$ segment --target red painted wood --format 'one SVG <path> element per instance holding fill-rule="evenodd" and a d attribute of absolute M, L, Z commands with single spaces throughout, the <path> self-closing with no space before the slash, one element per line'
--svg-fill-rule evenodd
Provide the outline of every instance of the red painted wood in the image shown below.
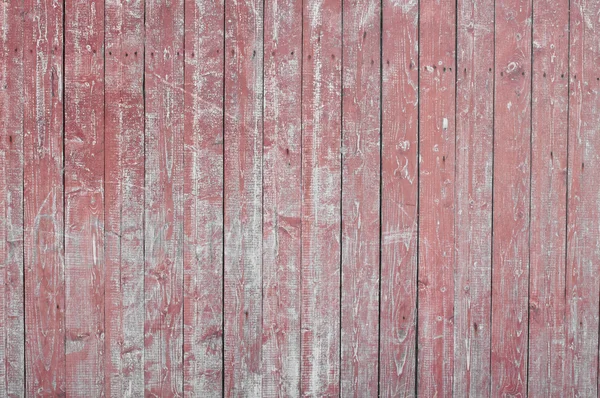
<path fill-rule="evenodd" d="M 471 397 L 490 396 L 491 290 L 492 199 L 494 71 L 494 2 L 490 0 L 483 1 L 459 0 L 457 11 L 457 73 L 456 166 L 455 195 L 456 199 L 455 216 L 455 248 L 456 252 L 454 322 L 454 396 Z"/>
<path fill-rule="evenodd" d="M 454 217 L 455 199 L 454 195 L 455 161 L 455 36 L 456 3 L 452 1 L 428 1 L 420 4 L 420 34 L 419 65 L 420 69 L 419 92 L 420 96 L 419 121 L 419 247 L 418 280 L 418 343 L 417 392 L 424 396 L 448 396 L 452 394 L 454 366 L 454 280 L 455 260 Z"/>
<path fill-rule="evenodd" d="M 1 4 L 0 25 L 2 47 L 0 54 L 0 221 L 0 396 L 20 396 L 23 388 L 25 373 L 24 355 L 25 347 L 24 337 L 23 274 L 23 160 L 24 131 L 23 120 L 24 105 L 23 86 L 24 72 L 23 1 L 12 1 Z"/>
<path fill-rule="evenodd" d="M 528 391 L 530 396 L 546 397 L 563 395 L 565 391 L 565 356 L 567 348 L 565 337 L 565 311 L 566 301 L 565 292 L 567 153 L 568 107 L 568 80 L 566 76 L 569 52 L 568 34 L 569 28 L 568 1 L 550 1 L 536 0 L 533 4 L 533 57 L 532 106 L 531 211 L 530 266 Z"/>
<path fill-rule="evenodd" d="M 23 85 L 26 104 L 23 123 L 25 134 L 24 144 L 25 262 L 25 280 L 26 370 L 27 376 L 26 395 L 64 396 L 66 391 L 64 250 L 63 231 L 64 226 L 63 145 L 63 3 L 52 6 L 52 1 L 35 2 L 28 0 L 24 4 L 25 17 L 24 24 L 24 76 Z"/>
<path fill-rule="evenodd" d="M 202 0 L 185 2 L 185 73 L 184 228 L 184 389 L 185 395 L 204 397 L 222 395 L 223 301 L 222 279 L 223 275 L 223 127 L 224 3 L 220 0 Z"/>
<path fill-rule="evenodd" d="M 225 153 L 224 165 L 225 213 L 224 225 L 225 233 L 224 282 L 225 328 L 224 332 L 225 352 L 225 396 L 262 396 L 262 390 L 262 284 L 262 217 L 263 111 L 263 0 L 238 0 L 237 2 L 227 1 L 225 7 Z"/>
<path fill-rule="evenodd" d="M 342 135 L 343 139 L 342 162 L 342 282 L 341 307 L 341 396 L 378 396 L 379 302 L 379 261 L 380 247 L 379 243 L 380 209 L 380 116 L 380 0 L 359 0 L 343 4 L 343 106 Z"/>
<path fill-rule="evenodd" d="M 301 396 L 339 396 L 340 372 L 340 307 L 341 159 L 341 106 L 342 2 L 338 0 L 309 0 L 303 2 L 303 19 L 302 152 L 302 234 L 301 359 Z"/>
<path fill-rule="evenodd" d="M 597 249 L 599 244 L 600 210 L 598 206 L 598 197 L 600 190 L 596 170 L 600 165 L 598 156 L 600 145 L 597 127 L 597 121 L 600 115 L 599 75 L 597 65 L 600 41 L 598 34 L 600 23 L 594 16 L 600 14 L 600 1 L 572 0 L 570 6 L 570 46 L 568 70 L 560 71 L 561 79 L 569 79 L 568 183 L 567 216 L 566 310 L 565 323 L 566 331 L 565 390 L 571 396 L 596 396 L 598 392 L 598 327 L 600 272 L 600 254 Z"/>
<path fill-rule="evenodd" d="M 97 396 L 104 392 L 104 283 L 105 279 L 104 234 L 104 94 L 104 3 L 69 0 L 65 2 L 65 158 L 65 215 L 66 357 L 66 394 L 70 396 Z"/>
<path fill-rule="evenodd" d="M 263 318 L 262 373 L 263 397 L 298 397 L 300 393 L 300 297 L 302 177 L 301 168 L 301 152 L 302 36 L 302 1 L 295 0 L 287 2 L 265 2 L 264 37 L 264 101 L 263 220 Z"/>
<path fill-rule="evenodd" d="M 122 0 L 110 0 L 105 2 L 105 38 L 106 42 L 105 59 L 105 154 L 106 164 L 105 179 L 105 250 L 106 262 L 105 309 L 106 323 L 105 346 L 105 395 L 119 398 L 127 395 L 142 396 L 144 391 L 143 355 L 144 351 L 144 109 L 143 87 L 144 61 L 144 2 L 126 2 Z"/>
<path fill-rule="evenodd" d="M 184 175 L 183 163 L 184 145 L 184 1 L 165 2 L 158 0 L 147 0 L 145 6 L 146 36 L 145 47 L 145 256 L 145 349 L 144 354 L 145 396 L 181 396 L 183 392 L 183 241 L 184 236 L 183 201 Z"/>
<path fill-rule="evenodd" d="M 507 395 L 526 395 L 528 348 L 528 285 L 529 263 L 530 182 L 531 64 L 531 0 L 512 0 L 495 4 L 495 74 L 493 220 L 492 330 L 491 359 L 492 396 Z"/>
<path fill-rule="evenodd" d="M 382 132 L 381 255 L 380 354 L 380 396 L 393 397 L 415 396 L 416 328 L 417 217 L 418 189 L 417 163 L 418 147 L 418 34 L 418 3 L 408 0 L 402 1 L 384 0 L 382 4 L 382 116 L 381 125 Z"/>

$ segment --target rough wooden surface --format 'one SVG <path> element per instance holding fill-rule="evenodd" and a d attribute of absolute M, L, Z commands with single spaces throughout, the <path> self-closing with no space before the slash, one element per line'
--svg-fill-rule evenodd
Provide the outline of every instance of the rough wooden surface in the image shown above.
<path fill-rule="evenodd" d="M 263 228 L 262 210 L 263 206 L 263 43 L 263 2 L 259 0 L 234 0 L 225 2 L 225 108 L 224 211 L 225 250 L 224 265 L 224 337 L 225 363 L 224 368 L 225 396 L 262 396 L 263 288 L 262 284 L 263 264 L 262 240 Z"/>
<path fill-rule="evenodd" d="M 67 396 L 97 396 L 104 393 L 104 383 L 105 291 L 104 218 L 105 214 L 104 201 L 105 170 L 104 149 L 105 130 L 104 125 L 104 19 L 97 16 L 104 15 L 104 4 L 100 2 L 89 2 L 81 0 L 67 0 L 65 4 L 65 124 L 64 153 L 65 209 L 65 264 L 66 392 Z"/>
<path fill-rule="evenodd" d="M 184 395 L 195 397 L 221 396 L 222 382 L 223 293 L 222 289 L 223 233 L 223 111 L 224 24 L 223 20 L 224 2 L 219 0 L 185 1 L 185 53 L 184 200 L 184 352 Z"/>
<path fill-rule="evenodd" d="M 19 396 L 23 388 L 25 374 L 24 351 L 24 296 L 23 275 L 24 245 L 23 234 L 24 222 L 23 215 L 24 125 L 23 121 L 24 103 L 24 40 L 23 1 L 18 1 L 2 2 L 1 8 L 2 46 L 0 58 L 0 128 L 2 132 L 2 139 L 0 143 L 0 396 Z"/>
<path fill-rule="evenodd" d="M 598 165 L 600 0 L 175 0 L 3 0 L 0 7 L 0 397 L 43 396 L 101 397 L 254 396 L 277 397 L 367 396 L 400 397 L 596 396 L 599 390 L 600 260 L 600 187 L 595 176 Z"/>
<path fill-rule="evenodd" d="M 66 391 L 65 366 L 65 302 L 63 230 L 64 226 L 63 145 L 63 78 L 63 5 L 52 6 L 52 0 L 40 2 L 29 0 L 25 2 L 24 51 L 24 93 L 26 104 L 23 122 L 25 134 L 24 148 L 25 164 L 24 174 L 25 228 L 25 304 L 27 309 L 25 319 L 27 340 L 26 347 L 26 395 L 31 396 L 38 394 L 44 396 L 64 396 Z"/>
<path fill-rule="evenodd" d="M 105 292 L 105 394 L 110 397 L 141 396 L 144 391 L 144 180 L 144 101 L 143 94 L 144 58 L 143 53 L 144 1 L 109 0 L 105 2 L 105 113 L 105 156 L 106 164 L 105 179 L 105 243 L 106 269 Z"/>
<path fill-rule="evenodd" d="M 418 309 L 417 391 L 424 396 L 448 396 L 452 390 L 454 367 L 454 291 L 455 257 L 454 219 L 455 205 L 455 73 L 455 20 L 456 16 L 455 1 L 444 0 L 439 3 L 428 0 L 420 4 L 419 102 L 419 180 Z"/>
<path fill-rule="evenodd" d="M 456 255 L 454 321 L 454 395 L 459 396 L 485 397 L 490 395 L 491 289 L 492 207 L 493 127 L 494 81 L 494 1 L 460 0 L 457 8 L 456 123 L 456 178 L 455 185 L 456 205 L 455 209 Z"/>
<path fill-rule="evenodd" d="M 144 354 L 145 396 L 181 396 L 183 392 L 183 254 L 184 241 L 183 198 L 184 176 L 183 170 L 184 132 L 184 1 L 147 0 L 145 4 L 145 154 L 145 280 L 144 285 L 145 317 Z"/>
<path fill-rule="evenodd" d="M 263 397 L 298 397 L 300 378 L 300 289 L 302 176 L 301 172 L 302 60 L 302 0 L 284 1 L 265 2 L 264 39 L 264 89 L 263 190 L 263 347 Z"/>
<path fill-rule="evenodd" d="M 559 396 L 565 394 L 565 363 L 567 346 L 565 336 L 566 287 L 565 282 L 566 241 L 567 163 L 568 83 L 567 75 L 568 67 L 569 1 L 535 1 L 533 5 L 533 42 L 531 132 L 531 210 L 529 322 L 529 346 L 528 389 L 531 396 Z"/>

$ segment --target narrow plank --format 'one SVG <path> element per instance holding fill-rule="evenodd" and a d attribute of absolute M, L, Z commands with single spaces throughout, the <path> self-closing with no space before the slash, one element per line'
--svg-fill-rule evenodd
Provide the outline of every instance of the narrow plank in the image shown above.
<path fill-rule="evenodd" d="M 265 2 L 264 39 L 264 81 L 265 103 L 264 112 L 263 243 L 263 393 L 264 397 L 298 397 L 300 393 L 300 296 L 302 173 L 301 167 L 302 21 L 302 0 Z"/>
<path fill-rule="evenodd" d="M 143 86 L 144 63 L 143 59 L 144 39 L 144 1 L 106 0 L 105 5 L 105 85 L 105 157 L 106 161 L 105 208 L 105 245 L 106 265 L 105 308 L 106 324 L 105 347 L 105 395 L 110 397 L 141 396 L 144 391 L 143 357 L 144 349 L 144 184 L 144 109 Z"/>
<path fill-rule="evenodd" d="M 531 55 L 531 27 L 532 9 L 531 0 L 512 0 L 495 3 L 495 80 L 494 133 L 493 232 L 492 313 L 491 374 L 492 396 L 511 395 L 526 395 L 527 372 L 529 245 L 530 191 Z"/>
<path fill-rule="evenodd" d="M 104 282 L 105 278 L 104 255 L 104 44 L 104 3 L 79 0 L 66 0 L 65 5 L 65 163 L 65 212 L 66 362 L 66 394 L 70 396 L 100 396 L 104 391 Z"/>
<path fill-rule="evenodd" d="M 382 4 L 382 115 L 382 143 L 381 242 L 380 362 L 380 395 L 386 397 L 410 397 L 416 395 L 415 373 L 416 353 L 416 310 L 418 195 L 418 91 L 419 70 L 418 66 L 419 8 L 417 2 L 410 0 L 384 0 Z"/>
<path fill-rule="evenodd" d="M 455 184 L 456 206 L 455 211 L 456 233 L 455 242 L 456 264 L 455 278 L 454 381 L 454 395 L 464 397 L 472 396 L 477 397 L 490 396 L 491 295 L 492 193 L 493 144 L 494 56 L 494 1 L 459 0 L 457 11 L 457 62 L 456 179 Z"/>
<path fill-rule="evenodd" d="M 181 396 L 183 392 L 183 319 L 183 199 L 184 106 L 184 1 L 146 0 L 145 51 L 145 219 L 145 329 L 144 342 L 145 396 Z"/>
<path fill-rule="evenodd" d="M 23 85 L 26 105 L 24 119 L 25 140 L 24 145 L 25 168 L 24 172 L 25 230 L 25 279 L 26 366 L 26 395 L 64 396 L 66 392 L 65 329 L 64 240 L 63 131 L 63 3 L 55 4 L 50 0 L 40 2 L 26 0 L 24 34 L 26 46 L 24 56 L 24 76 Z"/>
<path fill-rule="evenodd" d="M 532 111 L 531 208 L 529 330 L 529 353 L 528 386 L 529 395 L 542 397 L 559 396 L 565 394 L 565 356 L 566 352 L 565 329 L 565 313 L 566 215 L 568 103 L 568 80 L 566 76 L 568 61 L 569 0 L 555 1 L 538 0 L 533 3 L 533 44 Z"/>
<path fill-rule="evenodd" d="M 419 91 L 420 108 L 419 113 L 419 214 L 418 321 L 417 393 L 424 396 L 451 396 L 453 387 L 454 347 L 454 286 L 455 252 L 454 226 L 455 132 L 455 40 L 456 2 L 448 0 L 438 2 L 426 1 L 421 3 L 419 20 L 420 38 L 419 66 L 420 70 Z"/>
<path fill-rule="evenodd" d="M 598 200 L 600 189 L 596 171 L 600 166 L 600 139 L 597 128 L 600 117 L 600 85 L 597 61 L 600 54 L 600 22 L 596 16 L 600 13 L 600 1 L 572 0 L 570 4 L 570 47 L 568 70 L 560 71 L 561 79 L 569 79 L 568 173 L 567 226 L 566 309 L 565 326 L 566 330 L 565 391 L 572 396 L 596 396 L 598 392 L 598 327 L 600 272 L 600 254 L 598 247 L 600 240 L 600 204 Z"/>
<path fill-rule="evenodd" d="M 345 3 L 343 9 L 343 69 L 342 172 L 342 282 L 341 305 L 341 396 L 378 396 L 379 304 L 379 274 L 380 178 L 380 61 L 381 17 L 379 0 L 358 0 Z"/>
<path fill-rule="evenodd" d="M 185 60 L 184 205 L 184 394 L 194 397 L 222 396 L 223 300 L 222 278 L 223 274 L 223 83 L 224 55 L 224 0 L 197 0 L 185 2 Z"/>
<path fill-rule="evenodd" d="M 0 130 L 1 134 L 0 151 L 0 234 L 0 384 L 0 396 L 19 396 L 23 394 L 25 371 L 24 357 L 25 345 L 24 337 L 23 272 L 23 149 L 23 114 L 24 110 L 23 93 L 23 51 L 23 1 L 2 2 L 2 18 L 0 28 L 2 36 L 2 49 L 0 57 Z"/>
<path fill-rule="evenodd" d="M 301 392 L 303 396 L 337 396 L 340 392 L 340 328 L 341 188 L 341 73 L 342 29 L 342 0 L 308 0 L 303 3 L 303 61 L 302 110 L 303 114 L 302 151 L 302 209 L 301 322 Z"/>
<path fill-rule="evenodd" d="M 225 150 L 224 168 L 225 210 L 224 226 L 225 230 L 224 288 L 225 396 L 262 396 L 262 369 L 261 365 L 262 339 L 262 208 L 263 94 L 263 0 L 234 0 L 225 3 Z"/>

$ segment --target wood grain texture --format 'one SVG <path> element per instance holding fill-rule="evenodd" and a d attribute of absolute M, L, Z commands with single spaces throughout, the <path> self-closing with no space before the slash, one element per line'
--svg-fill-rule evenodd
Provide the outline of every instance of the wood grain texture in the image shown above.
<path fill-rule="evenodd" d="M 105 4 L 105 85 L 105 157 L 106 161 L 105 206 L 105 254 L 106 258 L 105 313 L 106 319 L 105 354 L 105 395 L 111 397 L 142 396 L 144 391 L 144 171 L 144 106 L 143 87 L 144 65 L 144 1 L 107 0 Z"/>
<path fill-rule="evenodd" d="M 380 395 L 387 397 L 407 397 L 416 396 L 416 336 L 417 312 L 416 308 L 418 196 L 418 135 L 419 61 L 418 57 L 419 21 L 418 2 L 411 0 L 398 1 L 384 0 L 382 4 L 382 121 L 382 139 L 381 255 L 380 352 Z"/>
<path fill-rule="evenodd" d="M 24 333 L 23 276 L 24 246 L 23 191 L 24 99 L 23 84 L 24 74 L 23 1 L 2 2 L 0 18 L 0 31 L 2 39 L 2 48 L 0 54 L 0 194 L 0 396 L 12 397 L 22 395 L 25 375 L 24 353 L 25 349 Z"/>
<path fill-rule="evenodd" d="M 24 172 L 25 278 L 26 370 L 27 376 L 25 393 L 29 396 L 65 396 L 66 391 L 65 332 L 64 232 L 63 139 L 63 44 L 63 3 L 58 4 L 54 8 L 52 0 L 40 1 L 26 0 L 25 4 L 24 35 L 24 75 L 23 86 L 26 106 L 23 123 L 25 133 L 24 148 Z"/>
<path fill-rule="evenodd" d="M 569 2 L 536 0 L 533 4 L 533 52 L 531 146 L 531 227 L 530 250 L 529 341 L 528 388 L 529 396 L 536 397 L 560 396 L 565 393 L 565 363 L 567 347 L 565 337 L 565 312 L 566 216 L 568 104 L 568 81 L 567 76 L 568 64 Z"/>
<path fill-rule="evenodd" d="M 286 1 L 276 0 L 271 2 L 265 2 L 264 18 L 264 96 L 263 187 L 264 191 L 263 214 L 263 355 L 263 397 L 298 397 L 300 392 L 300 292 L 302 175 L 301 171 L 302 57 L 302 0 Z"/>
<path fill-rule="evenodd" d="M 493 138 L 494 70 L 494 1 L 459 0 L 457 11 L 457 71 L 456 167 L 455 249 L 456 257 L 455 282 L 454 355 L 454 395 L 482 397 L 490 394 L 491 294 L 492 202 Z"/>
<path fill-rule="evenodd" d="M 381 16 L 379 0 L 360 0 L 343 4 L 343 16 L 342 137 L 342 255 L 341 322 L 341 396 L 378 396 L 379 348 L 379 287 L 380 247 L 379 243 L 380 207 L 380 63 Z"/>
<path fill-rule="evenodd" d="M 341 186 L 341 67 L 342 45 L 342 0 L 306 0 L 303 5 L 303 32 L 302 141 L 302 237 L 301 356 L 301 395 L 307 397 L 330 397 L 340 395 L 340 312 Z"/>
<path fill-rule="evenodd" d="M 491 349 L 492 361 L 491 368 L 492 396 L 505 395 L 527 395 L 528 301 L 530 196 L 531 106 L 531 37 L 532 9 L 530 0 L 512 0 L 495 4 L 495 34 L 497 39 L 495 49 L 494 163 L 493 212 L 492 333 Z"/>
<path fill-rule="evenodd" d="M 186 396 L 199 397 L 218 396 L 222 394 L 223 300 L 223 136 L 224 2 L 220 0 L 185 1 L 185 75 L 184 226 L 184 392 Z"/>
<path fill-rule="evenodd" d="M 454 226 L 455 193 L 455 59 L 455 23 L 456 15 L 455 2 L 445 0 L 440 2 L 428 1 L 420 3 L 419 97 L 420 101 L 419 116 L 419 208 L 418 333 L 417 393 L 424 396 L 450 396 L 452 392 L 454 367 L 454 293 L 455 249 Z"/>
<path fill-rule="evenodd" d="M 144 354 L 145 396 L 181 396 L 183 392 L 183 253 L 184 223 L 183 219 L 184 157 L 184 1 L 146 0 L 145 69 L 145 238 L 145 349 Z"/>
<path fill-rule="evenodd" d="M 225 321 L 224 339 L 225 345 L 225 396 L 262 396 L 262 342 L 263 338 L 262 323 L 262 242 L 263 170 L 263 0 L 232 0 L 225 4 L 225 169 L 225 217 L 224 221 L 225 237 L 224 279 Z"/>
<path fill-rule="evenodd" d="M 593 16 L 600 14 L 600 1 L 572 0 L 570 4 L 570 50 L 568 71 L 560 71 L 562 80 L 569 78 L 569 102 L 567 232 L 566 303 L 565 330 L 566 334 L 565 389 L 570 396 L 596 396 L 598 392 L 598 350 L 600 259 L 598 248 L 600 240 L 600 204 L 598 200 L 600 189 L 596 171 L 600 165 L 599 149 L 600 143 L 597 128 L 600 117 L 600 75 L 597 68 L 597 61 L 600 55 L 600 21 Z"/>
<path fill-rule="evenodd" d="M 104 242 L 104 49 L 104 3 L 79 0 L 67 0 L 65 4 L 65 172 L 65 226 L 66 348 L 66 395 L 71 396 L 98 396 L 104 393 L 104 293 L 105 271 Z"/>

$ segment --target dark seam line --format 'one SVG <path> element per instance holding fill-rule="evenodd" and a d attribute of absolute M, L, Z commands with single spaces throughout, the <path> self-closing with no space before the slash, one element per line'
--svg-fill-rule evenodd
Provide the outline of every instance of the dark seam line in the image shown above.
<path fill-rule="evenodd" d="M 66 368 L 67 346 L 67 311 L 66 288 L 66 273 L 67 269 L 66 252 L 66 220 L 67 216 L 66 181 L 66 97 L 66 64 L 65 60 L 66 56 L 66 0 L 62 0 L 62 38 L 63 42 L 62 49 L 62 131 L 63 135 L 62 144 L 62 173 L 63 203 L 63 227 L 62 232 L 63 248 L 62 246 L 63 270 L 62 280 L 64 311 L 63 322 L 64 326 L 63 345 L 65 379 L 64 380 L 65 394 L 67 389 L 67 375 Z"/>
<path fill-rule="evenodd" d="M 24 393 L 26 392 L 27 380 L 27 347 L 26 302 L 26 278 L 25 261 L 26 257 L 25 244 L 25 165 L 26 158 L 25 153 L 25 114 L 24 110 L 25 98 L 25 89 L 22 85 L 21 106 L 21 125 L 22 131 L 21 148 L 21 152 L 23 159 L 21 166 L 21 177 L 22 185 L 21 198 L 22 204 L 21 215 L 22 229 L 21 233 L 22 237 L 22 312 L 23 346 L 23 373 L 24 377 L 23 382 Z M 25 79 L 25 40 L 25 9 L 24 4 L 22 1 L 21 40 L 22 51 L 21 55 L 22 61 L 21 75 L 23 82 Z"/>
<path fill-rule="evenodd" d="M 567 115 L 566 138 L 566 164 L 565 185 L 566 189 L 565 196 L 565 226 L 564 249 L 564 290 L 563 301 L 564 305 L 563 322 L 563 335 L 565 339 L 564 343 L 564 347 L 567 347 L 568 332 L 567 323 L 565 322 L 568 305 L 567 300 L 567 284 L 568 262 L 568 237 L 569 215 L 569 176 L 570 170 L 569 165 L 570 159 L 569 152 L 570 148 L 569 144 L 570 140 L 570 95 L 571 71 L 570 67 L 571 43 L 571 0 L 568 0 L 567 43 Z M 562 379 L 563 388 L 565 388 L 565 378 L 563 374 Z"/>
<path fill-rule="evenodd" d="M 102 281 L 104 285 L 102 315 L 103 313 L 103 336 L 105 336 L 107 331 L 106 310 L 106 292 L 107 288 L 106 273 L 106 205 L 106 130 L 106 58 L 105 54 L 106 44 L 106 4 L 103 4 L 103 19 L 102 50 L 101 48 L 103 67 L 103 79 L 102 83 L 103 93 L 103 116 L 102 114 L 103 126 L 102 138 L 103 153 L 102 157 L 103 161 L 103 179 L 102 183 L 103 187 L 102 198 L 103 208 L 102 210 L 103 234 L 102 269 Z M 105 395 L 107 374 L 104 367 L 101 368 L 103 381 L 101 390 Z M 110 343 L 106 338 L 102 347 L 103 351 L 101 355 L 104 364 L 104 355 L 110 355 L 107 351 L 107 345 L 110 346 Z M 121 229 L 118 236 L 119 243 L 119 275 L 121 271 Z M 123 221 L 120 217 L 119 224 Z"/>
<path fill-rule="evenodd" d="M 262 0 L 262 41 L 260 44 L 262 48 L 261 75 L 261 138 L 261 194 L 261 235 L 260 239 L 261 263 L 261 281 L 260 285 L 261 291 L 261 318 L 260 325 L 261 327 L 259 339 L 262 343 L 262 336 L 264 336 L 264 241 L 263 243 L 264 235 L 264 159 L 264 137 L 265 91 L 264 79 L 265 41 L 265 0 Z M 263 351 L 264 345 L 261 343 L 260 358 L 261 370 L 264 359 Z M 262 372 L 259 372 L 261 383 L 261 394 L 263 394 L 263 377 Z"/>
<path fill-rule="evenodd" d="M 299 362 L 298 366 L 299 372 L 298 385 L 297 387 L 302 397 L 302 334 L 303 304 L 303 240 L 304 208 L 303 204 L 304 192 L 304 180 L 303 163 L 304 159 L 303 148 L 303 134 L 304 130 L 303 119 L 304 114 L 303 103 L 304 81 L 304 0 L 301 0 L 301 32 L 300 55 L 300 259 L 299 280 L 300 284 L 299 289 L 300 303 L 299 324 L 300 328 L 299 335 Z"/>
<path fill-rule="evenodd" d="M 379 83 L 379 161 L 379 260 L 378 297 L 378 339 L 377 356 L 378 360 L 377 367 L 377 396 L 381 397 L 381 312 L 382 268 L 382 206 L 383 202 L 382 198 L 383 194 L 383 93 L 382 95 L 383 87 L 383 0 L 379 0 L 379 5 Z"/>
<path fill-rule="evenodd" d="M 532 193 L 533 167 L 532 168 L 533 154 L 533 84 L 534 62 L 534 11 L 533 0 L 530 1 L 531 10 L 530 46 L 530 84 L 529 88 L 530 98 L 529 104 L 530 112 L 530 119 L 529 132 L 530 136 L 529 167 L 529 204 L 528 227 L 528 257 L 527 268 L 528 274 L 527 293 L 527 306 L 526 310 L 527 314 L 527 332 L 526 350 L 527 360 L 525 364 L 525 384 L 526 396 L 528 396 L 529 388 L 529 374 L 530 354 L 529 350 L 530 346 L 530 325 L 531 313 L 530 309 L 531 279 L 531 223 Z"/>
<path fill-rule="evenodd" d="M 185 272 L 186 258 L 185 254 L 186 250 L 185 223 L 186 219 L 185 214 L 185 178 L 186 174 L 185 161 L 185 130 L 186 108 L 186 39 L 186 3 L 184 0 L 183 5 L 183 28 L 182 35 L 183 49 L 182 53 L 183 63 L 183 111 L 183 121 L 182 154 L 182 189 L 181 202 L 182 208 L 180 214 L 182 216 L 181 227 L 181 240 L 182 268 L 182 273 L 181 277 L 182 285 L 181 318 L 182 336 L 181 347 L 182 369 L 182 396 L 185 396 L 185 328 Z"/>
<path fill-rule="evenodd" d="M 343 189 L 344 153 L 344 119 L 343 115 L 344 109 L 344 89 L 343 91 L 344 74 L 344 0 L 341 0 L 341 27 L 340 84 L 340 203 L 340 210 L 339 214 L 340 218 L 339 237 L 340 247 L 339 251 L 340 255 L 339 262 L 339 336 L 339 342 L 338 385 L 338 395 L 342 397 L 342 361 L 343 357 L 342 352 L 343 348 L 342 339 L 343 305 L 342 299 L 343 297 L 343 247 L 344 243 L 343 238 L 343 201 L 344 193 Z"/>
<path fill-rule="evenodd" d="M 493 319 L 493 285 L 494 241 L 493 237 L 494 233 L 494 198 L 495 154 L 495 113 L 496 91 L 496 2 L 494 0 L 493 5 L 493 59 L 492 92 L 492 154 L 491 159 L 492 163 L 491 182 L 491 214 L 490 225 L 491 229 L 490 240 L 490 268 L 489 272 L 490 282 L 490 295 L 489 324 L 490 333 L 489 342 L 489 367 L 490 371 L 489 394 L 490 398 L 492 396 L 493 380 L 492 363 Z"/>
<path fill-rule="evenodd" d="M 415 343 L 414 341 L 415 352 L 414 385 L 415 397 L 418 397 L 418 360 L 419 320 L 419 291 L 420 239 L 420 155 L 421 151 L 420 144 L 420 124 L 421 106 L 420 89 L 421 71 L 420 64 L 421 47 L 420 38 L 421 10 L 421 2 L 419 0 L 417 14 L 417 89 L 417 154 L 416 158 L 417 168 L 417 193 L 416 198 L 417 206 L 417 215 L 416 219 L 417 223 L 416 262 L 415 300 Z"/>
<path fill-rule="evenodd" d="M 226 94 L 226 20 L 227 0 L 223 0 L 223 34 L 222 41 L 223 45 L 222 84 L 222 163 L 223 170 L 221 183 L 222 187 L 222 238 L 221 291 L 221 312 L 222 316 L 221 321 L 221 360 L 222 364 L 221 369 L 221 389 L 222 397 L 225 397 L 225 340 L 226 342 L 225 333 L 225 238 L 226 236 L 225 231 L 226 227 L 225 222 L 225 174 L 225 116 L 226 108 L 225 104 Z"/>
<path fill-rule="evenodd" d="M 146 218 L 146 193 L 147 189 L 146 178 L 146 167 L 147 163 L 146 154 L 146 85 L 146 15 L 147 11 L 146 7 L 146 3 L 144 0 L 143 25 L 143 46 L 142 85 L 143 107 L 144 116 L 143 119 L 143 154 L 144 158 L 143 167 L 144 167 L 143 174 L 143 199 L 142 224 L 143 241 L 142 250 L 142 265 L 143 271 L 142 275 L 143 293 L 143 311 L 144 321 L 142 330 L 143 334 L 142 361 L 142 365 L 143 389 L 145 394 L 146 383 L 145 360 L 146 362 L 145 353 L 145 341 L 146 311 L 145 307 L 146 299 Z"/>

